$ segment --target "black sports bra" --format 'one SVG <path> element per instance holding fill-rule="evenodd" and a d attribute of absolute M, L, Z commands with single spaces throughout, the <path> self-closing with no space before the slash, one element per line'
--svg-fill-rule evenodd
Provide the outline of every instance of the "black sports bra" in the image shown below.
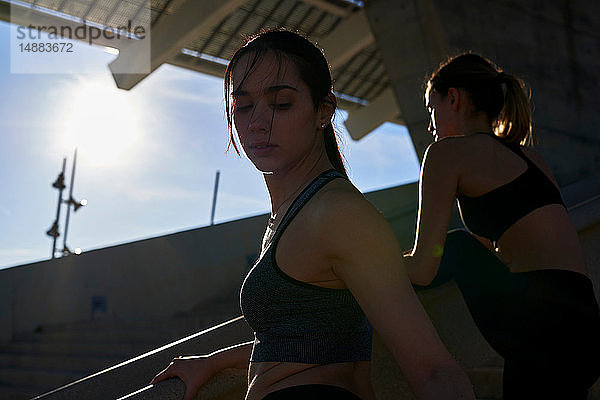
<path fill-rule="evenodd" d="M 463 223 L 474 233 L 490 240 L 495 244 L 506 230 L 523 217 L 536 209 L 549 204 L 564 204 L 559 190 L 543 171 L 524 154 L 519 144 L 515 143 L 506 143 L 492 133 L 484 133 L 493 137 L 524 160 L 528 168 L 520 175 L 511 181 L 478 197 L 471 197 L 461 194 L 457 195 L 460 213 Z"/>

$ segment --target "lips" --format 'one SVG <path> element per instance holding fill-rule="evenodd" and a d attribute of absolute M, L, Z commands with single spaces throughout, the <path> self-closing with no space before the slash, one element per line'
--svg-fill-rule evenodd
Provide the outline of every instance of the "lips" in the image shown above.
<path fill-rule="evenodd" d="M 249 151 L 255 155 L 259 156 L 266 155 L 272 152 L 274 148 L 278 147 L 277 146 L 269 143 L 254 143 L 256 144 L 251 144 L 247 147 Z"/>

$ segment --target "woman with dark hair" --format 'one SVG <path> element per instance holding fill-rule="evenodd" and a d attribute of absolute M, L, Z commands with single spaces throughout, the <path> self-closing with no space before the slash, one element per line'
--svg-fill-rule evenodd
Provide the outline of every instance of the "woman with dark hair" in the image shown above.
<path fill-rule="evenodd" d="M 430 116 L 429 130 L 436 140 L 427 149 L 422 163 L 417 231 L 413 251 L 405 257 L 410 280 L 419 285 L 437 284 L 450 277 L 454 278 L 480 331 L 492 347 L 505 359 L 503 385 L 504 399 L 586 399 L 587 390 L 600 374 L 600 327 L 598 307 L 587 271 L 583 252 L 551 171 L 538 154 L 524 145 L 531 142 L 531 116 L 529 95 L 523 80 L 502 71 L 488 60 L 478 55 L 467 53 L 452 58 L 441 66 L 429 79 L 425 95 L 425 104 Z M 447 231 L 455 197 L 458 201 L 462 219 L 468 230 Z"/>
<path fill-rule="evenodd" d="M 225 99 L 231 146 L 243 152 L 264 177 L 271 199 L 271 216 L 263 239 L 261 255 L 241 286 L 240 303 L 244 317 L 255 332 L 255 340 L 204 356 L 177 358 L 153 382 L 176 376 L 185 382 L 187 400 L 215 373 L 227 367 L 248 368 L 248 391 L 245 399 L 375 399 L 370 380 L 370 366 L 373 326 L 390 350 L 419 399 L 441 399 L 474 398 L 468 378 L 444 347 L 419 302 L 402 267 L 402 254 L 392 230 L 385 220 L 348 180 L 338 147 L 332 121 L 336 105 L 328 64 L 321 52 L 305 38 L 290 32 L 277 30 L 264 32 L 252 38 L 234 54 L 225 74 Z"/>

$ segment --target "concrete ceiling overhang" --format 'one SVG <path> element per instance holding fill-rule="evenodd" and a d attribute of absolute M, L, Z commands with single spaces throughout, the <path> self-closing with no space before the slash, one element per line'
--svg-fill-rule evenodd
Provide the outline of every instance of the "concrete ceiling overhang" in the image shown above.
<path fill-rule="evenodd" d="M 143 14 L 151 19 L 150 67 L 148 73 L 119 73 L 123 66 L 133 67 L 142 62 L 140 42 L 129 38 L 107 41 L 101 37 L 93 40 L 93 44 L 118 48 L 119 54 L 109 66 L 118 88 L 129 90 L 162 64 L 170 64 L 222 78 L 227 62 L 246 37 L 268 27 L 283 27 L 303 33 L 323 49 L 330 63 L 340 107 L 349 113 L 345 124 L 351 136 L 357 141 L 386 121 L 404 124 L 384 65 L 361 2 L 353 0 L 132 0 L 127 2 L 115 0 L 48 0 L 6 1 L 0 0 L 0 19 L 26 26 L 30 20 L 45 20 L 49 25 L 93 23 L 108 27 L 121 26 L 124 20 L 134 20 Z"/>

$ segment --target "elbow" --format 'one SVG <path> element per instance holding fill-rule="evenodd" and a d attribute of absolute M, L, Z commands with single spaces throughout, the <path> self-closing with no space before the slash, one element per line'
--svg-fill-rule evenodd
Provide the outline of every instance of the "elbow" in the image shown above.
<path fill-rule="evenodd" d="M 409 256 L 405 256 L 404 259 L 409 278 L 414 285 L 423 286 L 427 286 L 433 282 L 436 277 L 439 265 L 439 260 L 436 260 L 432 263 L 422 259 L 418 254 L 414 254 Z"/>
<path fill-rule="evenodd" d="M 425 274 L 419 274 L 421 275 L 410 276 L 411 282 L 416 285 L 421 286 L 427 286 L 431 284 L 434 278 L 434 276 L 433 275 Z"/>
<path fill-rule="evenodd" d="M 420 289 L 425 288 L 431 284 L 432 280 L 422 279 L 413 279 L 411 278 L 412 285 L 416 287 L 415 289 Z"/>
<path fill-rule="evenodd" d="M 412 270 L 409 270 L 409 276 L 413 284 L 424 287 L 431 288 L 436 287 L 444 283 L 453 278 L 452 270 L 448 268 L 440 268 L 440 259 L 434 259 L 426 263 L 421 264 L 420 268 Z"/>
<path fill-rule="evenodd" d="M 416 264 L 409 264 L 407 271 L 410 281 L 415 285 L 422 286 L 426 286 L 430 284 L 434 279 L 436 275 L 435 271 L 430 271 L 429 269 L 421 267 L 422 268 L 418 268 Z"/>

